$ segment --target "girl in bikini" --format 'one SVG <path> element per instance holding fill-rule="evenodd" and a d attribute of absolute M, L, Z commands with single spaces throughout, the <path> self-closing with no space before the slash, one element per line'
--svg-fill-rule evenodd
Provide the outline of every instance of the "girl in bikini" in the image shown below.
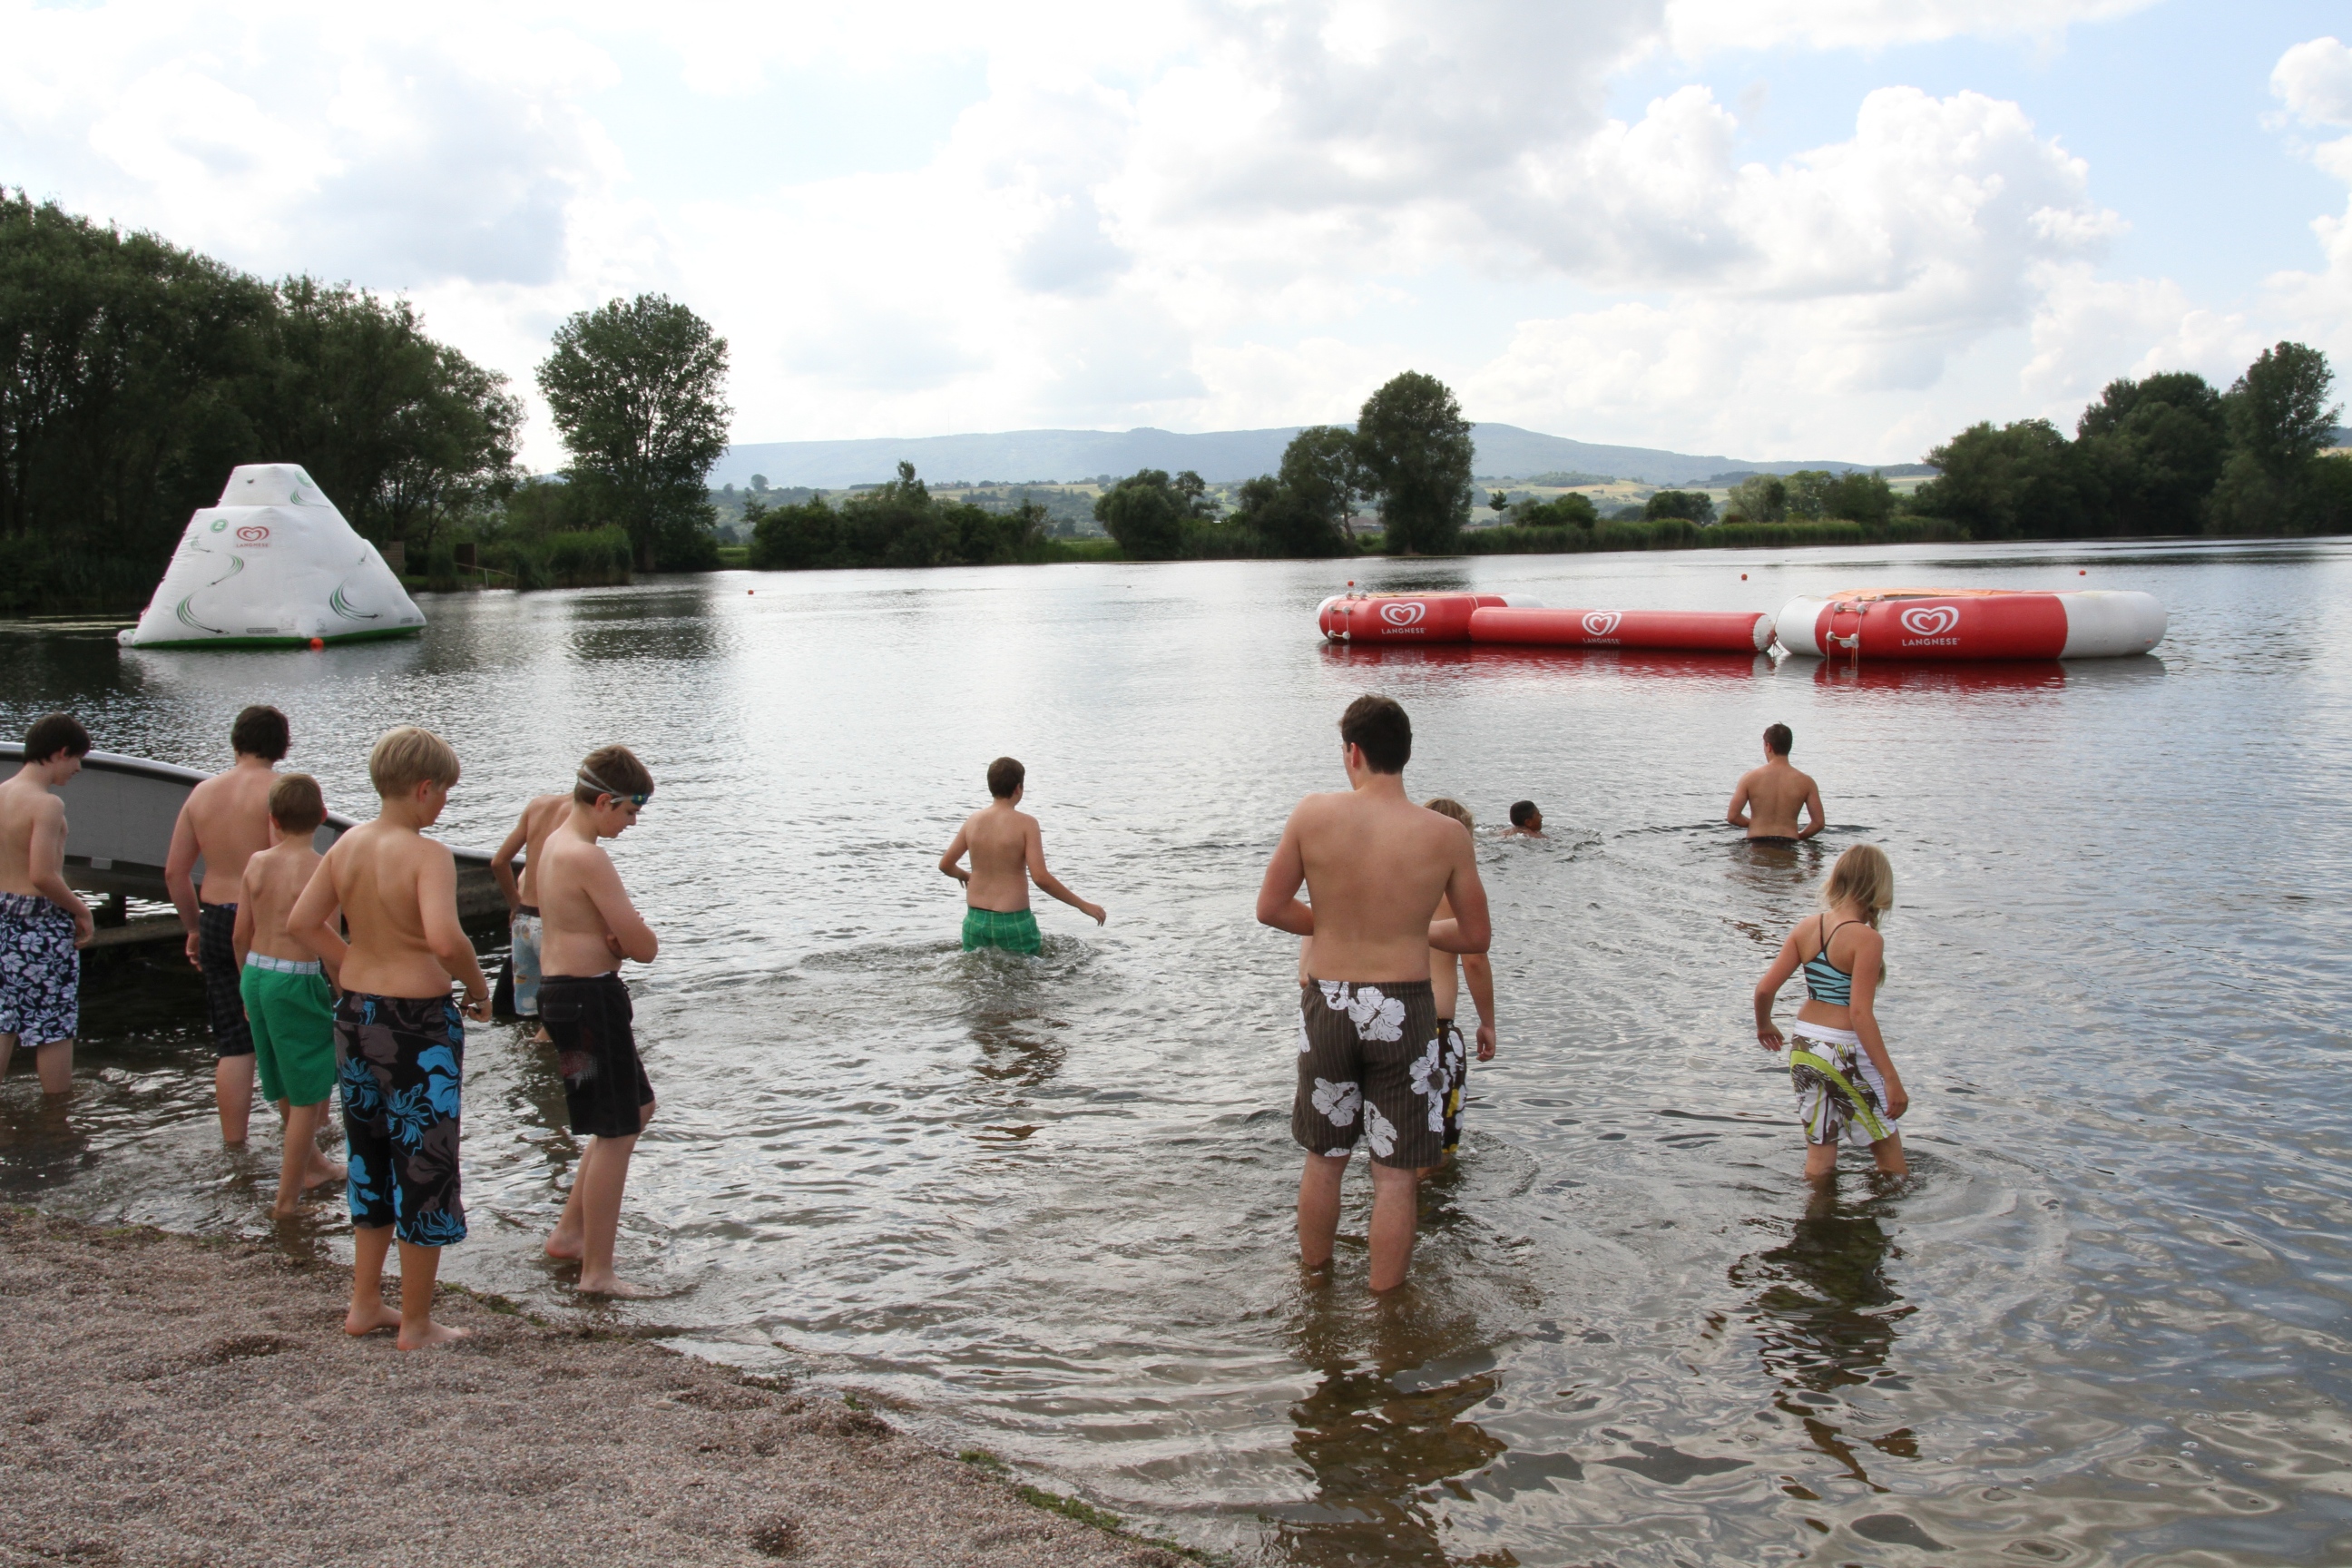
<path fill-rule="evenodd" d="M 1791 933 L 1753 994 L 1758 1037 L 1764 1048 L 1777 1052 L 1789 1042 L 1791 1076 L 1808 1145 L 1805 1174 L 1821 1181 L 1834 1175 L 1840 1141 L 1868 1145 L 1882 1173 L 1907 1173 L 1896 1122 L 1908 1108 L 1908 1097 L 1884 1043 L 1874 1013 L 1874 994 L 1885 976 L 1884 941 L 1876 928 L 1880 914 L 1893 904 L 1894 879 L 1888 858 L 1877 846 L 1855 845 L 1840 856 L 1822 897 L 1823 914 L 1807 920 Z M 1801 968 L 1808 993 L 1787 1043 L 1771 1017 L 1780 987 Z"/>

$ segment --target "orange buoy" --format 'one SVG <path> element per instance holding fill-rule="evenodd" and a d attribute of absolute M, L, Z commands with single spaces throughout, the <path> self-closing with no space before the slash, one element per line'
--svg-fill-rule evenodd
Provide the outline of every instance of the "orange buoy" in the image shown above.
<path fill-rule="evenodd" d="M 309 641 L 308 647 L 313 650 L 320 650 L 326 646 L 322 637 L 313 637 Z"/>

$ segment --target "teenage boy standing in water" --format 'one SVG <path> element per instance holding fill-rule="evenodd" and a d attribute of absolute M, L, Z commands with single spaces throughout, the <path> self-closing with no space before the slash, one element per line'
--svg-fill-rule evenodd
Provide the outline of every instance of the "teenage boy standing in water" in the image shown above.
<path fill-rule="evenodd" d="M 567 818 L 573 796 L 566 793 L 537 795 L 528 803 L 510 833 L 492 858 L 491 869 L 509 907 L 514 1011 L 517 1016 L 537 1026 L 535 1037 L 543 1043 L 550 1037 L 539 1018 L 538 994 L 543 969 L 541 952 L 542 933 L 536 873 L 547 838 Z M 520 879 L 512 866 L 518 852 L 525 858 Z"/>
<path fill-rule="evenodd" d="M 464 984 L 464 1016 L 489 1019 L 488 989 L 458 918 L 453 854 L 420 831 L 438 819 L 461 770 L 453 749 L 420 727 L 399 727 L 382 737 L 370 752 L 369 773 L 380 798 L 380 816 L 341 835 L 286 918 L 289 934 L 323 960 L 340 954 L 341 986 L 334 1017 L 347 1150 L 347 1191 L 354 1228 L 354 1289 L 344 1331 L 358 1336 L 396 1324 L 403 1351 L 454 1341 L 466 1331 L 433 1322 L 431 1314 L 441 1247 L 466 1238 L 459 1161 L 464 1028 L 448 990 L 453 977 Z M 394 1313 L 382 1301 L 381 1273 L 395 1235 L 401 1250 L 401 1309 Z M 346 949 L 328 924 L 339 905 L 351 934 Z"/>
<path fill-rule="evenodd" d="M 68 827 L 62 803 L 51 792 L 77 774 L 91 743 L 84 728 L 68 714 L 52 713 L 35 721 L 26 737 L 24 763 L 16 775 L 0 785 L 0 1076 L 19 1044 L 31 1047 L 43 1094 L 60 1097 L 70 1089 L 74 1036 L 78 1033 L 79 951 L 94 935 L 91 911 L 63 880 L 63 851 Z"/>
<path fill-rule="evenodd" d="M 655 789 L 650 773 L 626 746 L 608 745 L 590 753 L 580 766 L 567 816 L 535 853 L 531 865 L 542 921 L 540 1016 L 555 1047 L 573 1135 L 585 1142 L 565 1206 L 543 1250 L 551 1258 L 581 1260 L 580 1293 L 630 1298 L 646 1293 L 614 1274 L 614 1255 L 620 1204 L 635 1144 L 656 1106 L 633 1038 L 631 1002 L 616 961 L 653 962 L 658 940 L 633 906 L 602 843 L 633 826 Z"/>
<path fill-rule="evenodd" d="M 1370 1284 L 1375 1292 L 1392 1289 L 1406 1279 L 1414 1236 L 1419 1172 L 1440 1162 L 1445 1085 L 1430 974 L 1432 945 L 1450 952 L 1484 953 L 1490 942 L 1489 914 L 1470 836 L 1459 823 L 1414 805 L 1404 793 L 1402 771 L 1412 753 L 1410 719 L 1393 700 L 1366 694 L 1348 707 L 1339 726 L 1349 792 L 1309 795 L 1293 811 L 1262 882 L 1255 917 L 1275 928 L 1313 939 L 1301 995 L 1293 1135 L 1306 1152 L 1297 1221 L 1302 1261 L 1310 1270 L 1331 1262 L 1346 1161 L 1360 1135 L 1370 1148 L 1374 1185 Z M 1432 929 L 1441 898 L 1452 904 L 1454 925 Z M 1313 907 L 1296 897 L 1304 880 Z"/>
<path fill-rule="evenodd" d="M 254 1046 L 241 995 L 242 974 L 233 943 L 238 900 L 247 861 L 271 846 L 268 796 L 276 778 L 274 768 L 290 748 L 287 717 L 272 706 L 252 705 L 240 711 L 232 726 L 233 767 L 194 785 L 177 818 L 165 861 L 165 881 L 186 933 L 185 955 L 203 973 L 208 1018 L 215 1051 L 215 1097 L 223 1141 L 233 1148 L 247 1141 L 256 1074 Z M 199 858 L 205 867 L 200 889 L 193 875 Z"/>
<path fill-rule="evenodd" d="M 1786 724 L 1775 723 L 1763 731 L 1765 763 L 1739 778 L 1725 816 L 1729 825 L 1746 829 L 1749 842 L 1788 847 L 1820 833 L 1825 825 L 1825 814 L 1817 784 L 1811 777 L 1793 768 L 1788 758 L 1793 743 L 1792 732 Z M 1810 814 L 1810 824 L 1799 828 L 1800 809 Z"/>
<path fill-rule="evenodd" d="M 1027 897 L 1030 881 L 1050 896 L 1104 923 L 1107 910 L 1070 891 L 1046 868 L 1038 820 L 1016 809 L 1025 792 L 1025 769 L 1014 758 L 999 757 L 988 767 L 987 783 L 992 798 L 990 805 L 968 817 L 939 861 L 940 870 L 965 884 L 968 909 L 961 937 L 965 952 L 989 946 L 1034 956 L 1042 951 L 1042 939 Z M 968 872 L 958 864 L 968 852 L 973 864 Z"/>

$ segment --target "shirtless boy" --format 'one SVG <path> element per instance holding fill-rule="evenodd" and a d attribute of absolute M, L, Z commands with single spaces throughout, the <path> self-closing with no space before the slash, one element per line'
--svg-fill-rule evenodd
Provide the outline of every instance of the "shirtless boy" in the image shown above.
<path fill-rule="evenodd" d="M 1419 1172 L 1437 1163 L 1443 1146 L 1444 1080 L 1429 958 L 1433 944 L 1449 952 L 1483 953 L 1490 943 L 1489 915 L 1470 837 L 1459 823 L 1414 805 L 1404 793 L 1402 771 L 1411 754 L 1410 720 L 1393 700 L 1367 694 L 1349 705 L 1339 725 L 1349 792 L 1309 795 L 1293 811 L 1266 871 L 1255 907 L 1260 922 L 1314 940 L 1307 956 L 1308 982 L 1301 986 L 1297 1076 L 1291 1130 L 1307 1154 L 1299 1189 L 1297 1227 L 1302 1262 L 1315 1271 L 1331 1262 L 1347 1160 L 1360 1136 L 1370 1145 L 1374 1185 L 1370 1283 L 1376 1292 L 1394 1289 L 1406 1279 L 1414 1236 Z M 1441 898 L 1455 911 L 1452 925 L 1432 927 Z M 1303 880 L 1313 907 L 1296 896 Z"/>
<path fill-rule="evenodd" d="M 1512 804 L 1508 810 L 1509 826 L 1502 835 L 1506 837 L 1545 838 L 1542 814 L 1533 801 L 1522 800 Z"/>
<path fill-rule="evenodd" d="M 421 836 L 440 816 L 460 772 L 457 757 L 446 742 L 425 730 L 404 726 L 384 734 L 371 751 L 368 772 L 381 800 L 378 818 L 343 833 L 326 856 L 288 917 L 289 933 L 323 960 L 340 955 L 341 989 L 335 1017 L 355 1256 L 353 1291 L 344 1331 L 357 1336 L 396 1325 L 402 1351 L 455 1340 L 465 1331 L 432 1322 L 431 1312 L 441 1247 L 467 1236 L 458 1171 L 464 1027 L 448 991 L 453 977 L 464 984 L 464 1016 L 488 1021 L 488 990 L 457 915 L 454 858 L 446 847 Z M 381 1272 L 396 1235 L 401 1258 L 401 1308 L 394 1313 L 382 1301 Z M 352 935 L 344 952 L 330 923 L 339 906 Z"/>
<path fill-rule="evenodd" d="M 167 854 L 165 881 L 184 929 L 186 957 L 203 973 L 208 1018 L 215 1052 L 215 1095 L 224 1143 L 235 1148 L 247 1141 L 255 1079 L 254 1047 L 241 997 L 241 977 L 232 943 L 239 888 L 247 859 L 271 843 L 267 798 L 289 742 L 289 721 L 274 707 L 254 705 L 240 711 L 232 727 L 233 767 L 195 785 L 180 812 Z M 201 889 L 194 882 L 194 869 L 200 858 L 205 867 Z"/>
<path fill-rule="evenodd" d="M 1739 778 L 1725 816 L 1729 825 L 1746 829 L 1748 842 L 1789 846 L 1819 834 L 1826 824 L 1818 785 L 1811 777 L 1793 768 L 1788 761 L 1793 735 L 1786 724 L 1775 723 L 1763 731 L 1765 763 Z M 1801 829 L 1798 822 L 1801 808 L 1810 816 L 1810 822 Z"/>
<path fill-rule="evenodd" d="M 1485 953 L 1460 954 L 1433 946 L 1431 973 L 1446 1083 L 1441 1166 L 1450 1162 L 1459 1148 L 1461 1112 L 1466 1091 L 1469 1050 L 1456 1022 L 1461 984 L 1465 979 L 1480 1020 L 1475 1035 L 1477 1061 L 1491 1062 L 1496 1052 L 1496 1013 L 1491 961 Z M 1459 822 L 1475 838 L 1475 821 L 1466 808 L 1451 798 L 1440 796 L 1423 802 L 1424 808 Z M 1441 899 L 1432 924 L 1439 926 L 1454 919 L 1449 901 Z M 1540 837 L 1540 813 L 1535 815 L 1536 829 L 1521 836 Z"/>
<path fill-rule="evenodd" d="M 992 804 L 967 818 L 937 864 L 942 872 L 964 883 L 968 907 L 961 939 L 965 952 L 989 946 L 1034 956 L 1042 951 L 1042 938 L 1028 897 L 1029 883 L 1104 924 L 1105 908 L 1079 898 L 1050 873 L 1045 865 L 1039 822 L 1016 809 L 1025 792 L 1025 769 L 1014 758 L 999 757 L 986 772 Z M 968 872 L 958 864 L 968 852 L 973 864 Z"/>
<path fill-rule="evenodd" d="M 626 746 L 608 744 L 583 760 L 566 815 L 530 860 L 543 921 L 540 1016 L 555 1047 L 573 1135 L 585 1142 L 564 1208 L 543 1249 L 551 1258 L 581 1260 L 580 1293 L 628 1298 L 646 1292 L 615 1276 L 614 1255 L 619 1209 L 635 1143 L 656 1109 L 655 1096 L 634 1042 L 630 996 L 617 969 L 619 959 L 650 963 L 659 950 L 656 937 L 633 906 L 602 843 L 633 826 L 656 787 L 649 772 Z"/>
<path fill-rule="evenodd" d="M 491 869 L 504 895 L 509 912 L 514 1009 L 520 1017 L 536 1024 L 539 1017 L 538 993 L 543 969 L 541 957 L 541 917 L 537 903 L 535 869 L 549 835 L 567 818 L 572 798 L 568 793 L 533 796 L 492 859 Z M 514 860 L 520 851 L 525 861 L 519 879 L 514 868 Z M 550 1037 L 542 1026 L 533 1037 L 542 1043 Z"/>
<path fill-rule="evenodd" d="M 78 1031 L 79 952 L 94 933 L 90 910 L 63 880 L 63 852 L 68 826 L 62 803 L 51 792 L 78 774 L 91 741 L 80 724 L 68 714 L 52 713 L 35 721 L 25 739 L 25 761 L 16 775 L 0 784 L 0 1076 L 20 1043 L 33 1047 L 37 1078 L 44 1094 L 62 1097 L 70 1088 L 74 1036 Z"/>
<path fill-rule="evenodd" d="M 233 944 L 241 968 L 241 993 L 262 1094 L 275 1104 L 285 1124 L 280 1178 L 271 1213 L 279 1219 L 296 1215 L 303 1191 L 345 1177 L 346 1173 L 322 1156 L 316 1141 L 336 1079 L 333 1005 L 330 984 L 340 973 L 344 943 L 332 933 L 332 910 L 328 916 L 330 949 L 321 957 L 288 933 L 287 919 L 323 858 L 311 845 L 326 811 L 321 791 L 310 774 L 291 773 L 278 777 L 266 797 L 272 827 L 271 846 L 249 858 L 239 887 Z"/>

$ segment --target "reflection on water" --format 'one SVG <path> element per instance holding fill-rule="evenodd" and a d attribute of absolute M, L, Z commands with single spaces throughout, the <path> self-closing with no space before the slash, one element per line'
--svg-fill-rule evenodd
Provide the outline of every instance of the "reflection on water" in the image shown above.
<path fill-rule="evenodd" d="M 340 806 L 364 805 L 367 745 L 395 721 L 439 728 L 464 759 L 446 837 L 486 847 L 595 743 L 635 742 L 661 789 L 614 857 L 664 942 L 660 963 L 631 973 L 639 1040 L 662 1108 L 633 1162 L 622 1265 L 672 1294 L 600 1309 L 598 1321 L 710 1355 L 901 1398 L 920 1429 L 1247 1563 L 1515 1564 L 2347 1560 L 2326 1477 L 2352 1466 L 2340 1325 L 2352 1304 L 2352 1117 L 2336 1088 L 2351 994 L 2352 825 L 2331 807 L 2352 752 L 2352 550 L 2290 549 L 1860 551 L 749 575 L 543 595 L 437 596 L 420 641 L 283 655 L 127 652 L 97 637 L 0 637 L 0 730 L 69 706 L 109 749 L 217 767 L 237 709 L 273 700 L 293 716 L 294 756 Z M 1462 798 L 1491 827 L 1516 798 L 1540 803 L 1549 841 L 1479 840 L 1496 920 L 1501 1050 L 1472 1073 L 1460 1165 L 1426 1187 L 1413 1286 L 1393 1303 L 1364 1291 L 1365 1177 L 1349 1184 L 1335 1282 L 1302 1289 L 1292 1238 L 1293 945 L 1250 917 L 1263 860 L 1299 794 L 1339 786 L 1333 721 L 1365 689 L 1398 695 L 1415 719 L 1412 788 Z M 2084 568 L 2168 604 L 2165 657 L 2023 668 L 1869 666 L 1843 684 L 1821 662 L 1556 649 L 1329 647 L 1313 631 L 1313 606 L 1339 586 L 1509 591 L 1553 602 L 1743 611 L 1874 579 L 2036 586 Z M 0 1198 L 348 1257 L 348 1226 L 333 1205 L 272 1227 L 277 1134 L 219 1147 L 196 975 L 169 946 L 92 960 L 72 1103 L 44 1107 L 28 1061 L 0 1084 Z M 1912 1094 L 1909 1184 L 1809 1194 L 1784 1065 L 1753 1044 L 1748 990 L 1849 844 L 1885 844 L 1898 874 L 1881 1019 Z M 539 1255 L 578 1160 L 547 1048 L 506 1026 L 469 1032 L 464 1158 L 472 1234 L 444 1271 L 552 1316 L 575 1309 L 567 1274 Z M 1103 929 L 1047 902 L 1041 959 L 960 951 L 961 900 L 933 863 L 1003 752 L 1023 757 L 1055 870 L 1112 910 Z M 1798 847 L 1747 845 L 1719 817 L 1771 721 L 1822 784 L 1832 826 Z M 2230 833 L 2183 837 L 2181 803 Z"/>

